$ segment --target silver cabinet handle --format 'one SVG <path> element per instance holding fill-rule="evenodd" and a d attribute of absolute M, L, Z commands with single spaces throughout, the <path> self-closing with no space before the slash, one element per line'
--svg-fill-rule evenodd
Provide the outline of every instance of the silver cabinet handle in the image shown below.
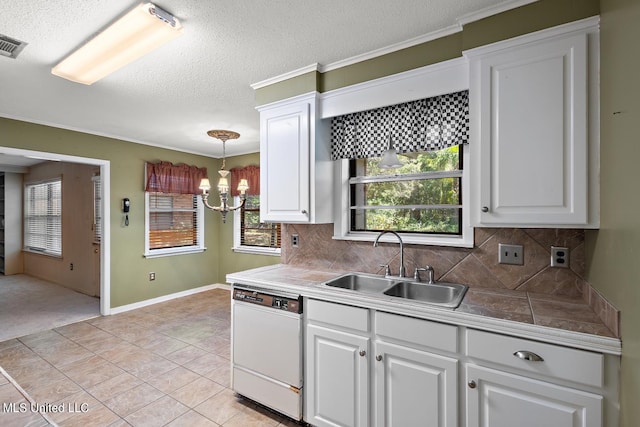
<path fill-rule="evenodd" d="M 359 353 L 360 356 L 363 357 L 366 355 L 366 351 L 364 350 L 360 350 Z"/>
<path fill-rule="evenodd" d="M 477 385 L 475 381 L 473 380 L 472 380 L 468 382 L 468 387 L 472 389 L 475 389 Z"/>
<path fill-rule="evenodd" d="M 383 357 L 381 356 L 383 355 L 377 355 L 376 358 L 377 361 L 381 361 Z"/>
<path fill-rule="evenodd" d="M 531 361 L 536 362 L 541 362 L 545 360 L 540 356 L 532 352 L 528 351 L 516 351 L 513 355 L 523 360 Z"/>
<path fill-rule="evenodd" d="M 489 208 L 487 206 L 483 206 L 481 210 L 483 210 L 481 211 L 485 213 L 489 212 Z"/>

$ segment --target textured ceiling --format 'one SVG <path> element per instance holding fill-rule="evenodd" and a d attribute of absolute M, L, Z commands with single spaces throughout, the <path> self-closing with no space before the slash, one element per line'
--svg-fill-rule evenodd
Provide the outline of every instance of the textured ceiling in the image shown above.
<path fill-rule="evenodd" d="M 209 0 L 158 0 L 157 5 L 176 16 L 184 26 L 184 35 L 89 87 L 52 76 L 50 68 L 138 2 L 128 0 L 36 0 L 22 1 L 0 0 L 0 33 L 29 43 L 16 60 L 0 57 L 0 116 L 22 120 L 216 157 L 222 156 L 221 143 L 207 136 L 206 131 L 213 128 L 229 129 L 239 132 L 242 137 L 227 144 L 227 156 L 258 151 L 259 125 L 251 84 L 315 63 L 327 65 L 456 25 L 458 18 L 493 7 L 517 4 L 525 1 L 483 0 L 239 0 L 231 1 Z"/>

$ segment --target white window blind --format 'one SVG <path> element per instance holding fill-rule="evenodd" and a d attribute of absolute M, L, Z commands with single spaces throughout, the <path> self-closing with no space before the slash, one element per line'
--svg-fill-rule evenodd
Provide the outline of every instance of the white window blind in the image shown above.
<path fill-rule="evenodd" d="M 62 256 L 62 180 L 59 178 L 54 180 L 35 184 L 27 184 L 25 188 L 24 243 L 25 250 L 57 256 Z"/>
<path fill-rule="evenodd" d="M 182 253 L 195 250 L 200 251 L 204 250 L 204 226 L 203 209 L 197 196 L 192 194 L 184 194 L 148 192 L 147 211 L 147 241 L 146 256 L 163 255 L 175 253 Z"/>
<path fill-rule="evenodd" d="M 92 177 L 94 193 L 94 212 L 93 225 L 94 243 L 101 243 L 102 229 L 102 186 L 100 176 Z"/>

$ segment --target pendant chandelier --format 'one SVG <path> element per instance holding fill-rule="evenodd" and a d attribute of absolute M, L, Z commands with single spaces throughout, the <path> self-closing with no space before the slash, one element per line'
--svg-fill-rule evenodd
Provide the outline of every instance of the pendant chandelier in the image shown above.
<path fill-rule="evenodd" d="M 221 213 L 223 223 L 226 223 L 226 215 L 229 211 L 233 211 L 242 207 L 246 200 L 246 192 L 249 188 L 247 179 L 241 179 L 237 188 L 240 193 L 240 204 L 236 207 L 228 205 L 229 181 L 229 171 L 225 170 L 225 161 L 226 157 L 225 146 L 227 140 L 239 138 L 239 133 L 227 130 L 211 130 L 206 133 L 211 137 L 221 140 L 223 145 L 223 150 L 222 167 L 218 172 L 220 176 L 217 187 L 220 194 L 220 206 L 211 206 L 208 202 L 208 197 L 211 184 L 207 178 L 202 179 L 199 187 L 202 191 L 202 199 L 205 206 L 212 211 L 217 211 Z"/>

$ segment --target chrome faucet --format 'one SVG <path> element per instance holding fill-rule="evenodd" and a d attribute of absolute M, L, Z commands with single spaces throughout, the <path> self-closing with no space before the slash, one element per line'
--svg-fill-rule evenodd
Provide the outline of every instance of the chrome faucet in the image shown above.
<path fill-rule="evenodd" d="M 376 247 L 378 246 L 378 242 L 381 236 L 387 233 L 392 233 L 398 238 L 400 246 L 400 266 L 399 277 L 405 277 L 404 256 L 404 246 L 403 241 L 400 235 L 394 231 L 386 230 L 379 233 L 374 242 L 373 246 Z"/>

